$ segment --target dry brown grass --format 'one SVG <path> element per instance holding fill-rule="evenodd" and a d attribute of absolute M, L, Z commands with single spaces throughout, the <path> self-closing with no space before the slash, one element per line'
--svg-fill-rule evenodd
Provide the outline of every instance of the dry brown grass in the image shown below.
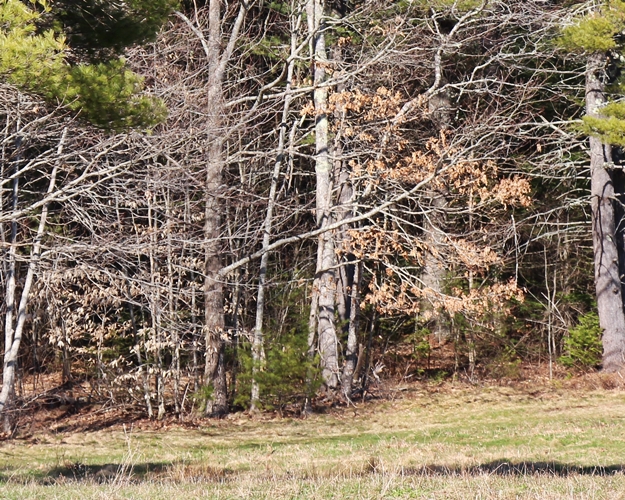
<path fill-rule="evenodd" d="M 594 498 L 625 498 L 625 427 L 625 395 L 618 379 L 590 375 L 579 380 L 544 384 L 478 387 L 455 384 L 413 385 L 395 388 L 386 400 L 350 408 L 332 409 L 305 420 L 236 414 L 223 421 L 206 421 L 196 429 L 168 423 L 159 429 L 114 426 L 105 430 L 78 433 L 46 432 L 0 445 L 0 498 L 272 498 L 424 498 L 543 499 Z"/>

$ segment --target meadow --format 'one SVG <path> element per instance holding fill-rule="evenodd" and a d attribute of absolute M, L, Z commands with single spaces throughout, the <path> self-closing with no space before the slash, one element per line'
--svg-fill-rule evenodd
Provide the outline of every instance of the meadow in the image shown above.
<path fill-rule="evenodd" d="M 139 423 L 118 425 L 90 432 L 63 432 L 61 425 L 0 444 L 0 499 L 161 499 L 182 498 L 239 499 L 323 499 L 338 498 L 371 499 L 625 499 L 625 391 L 597 386 L 578 388 L 564 387 L 558 382 L 539 385 L 478 387 L 448 383 L 405 386 L 389 391 L 385 398 L 344 408 L 331 408 L 307 418 L 285 418 L 269 414 L 254 415 L 234 414 L 223 420 L 202 420 L 183 426 L 170 422 L 157 427 Z"/>

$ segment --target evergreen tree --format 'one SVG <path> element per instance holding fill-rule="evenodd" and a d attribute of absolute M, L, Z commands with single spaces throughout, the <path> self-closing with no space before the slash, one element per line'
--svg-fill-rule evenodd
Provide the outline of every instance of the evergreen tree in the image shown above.
<path fill-rule="evenodd" d="M 63 2 L 55 2 L 53 7 L 44 0 L 28 5 L 18 0 L 1 0 L 0 5 L 0 78 L 24 90 L 38 94 L 52 102 L 58 102 L 74 111 L 80 111 L 85 118 L 97 126 L 116 130 L 140 126 L 149 127 L 163 120 L 166 111 L 160 101 L 140 94 L 143 89 L 143 79 L 128 69 L 123 59 L 118 56 L 125 47 L 147 40 L 155 34 L 173 6 L 171 0 L 155 2 L 155 11 L 148 10 L 147 2 L 136 1 L 122 4 L 103 2 L 89 2 L 93 8 L 88 10 L 81 1 L 70 9 L 62 9 Z M 75 53 L 86 57 L 75 58 Z M 87 30 L 87 24 L 94 29 Z"/>
<path fill-rule="evenodd" d="M 625 265 L 625 250 L 623 246 L 622 207 L 624 188 L 622 168 L 617 167 L 619 152 L 615 147 L 625 145 L 625 103 L 614 100 L 625 89 L 618 77 L 625 46 L 622 34 L 625 24 L 625 2 L 618 0 L 609 0 L 580 19 L 573 25 L 564 29 L 560 44 L 568 50 L 584 54 L 586 58 L 586 115 L 583 119 L 582 130 L 590 136 L 591 190 L 592 225 L 596 291 L 599 320 L 603 335 L 603 371 L 618 371 L 625 367 L 625 313 L 624 306 L 625 290 L 621 279 Z"/>

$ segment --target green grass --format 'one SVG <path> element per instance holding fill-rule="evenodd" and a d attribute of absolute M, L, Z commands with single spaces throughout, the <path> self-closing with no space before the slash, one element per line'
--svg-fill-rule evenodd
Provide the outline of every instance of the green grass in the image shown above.
<path fill-rule="evenodd" d="M 254 419 L 241 414 L 219 422 L 206 421 L 199 429 L 185 429 L 174 426 L 157 430 L 118 429 L 78 434 L 42 434 L 33 439 L 1 443 L 0 447 L 0 498 L 54 499 L 87 498 L 123 499 L 195 498 L 322 499 L 337 498 L 500 499 L 610 499 L 625 498 L 625 444 L 625 393 L 618 390 L 572 391 L 552 388 L 531 394 L 503 387 L 480 388 L 446 386 L 439 393 L 435 387 L 402 392 L 401 399 L 356 406 L 305 419 Z"/>

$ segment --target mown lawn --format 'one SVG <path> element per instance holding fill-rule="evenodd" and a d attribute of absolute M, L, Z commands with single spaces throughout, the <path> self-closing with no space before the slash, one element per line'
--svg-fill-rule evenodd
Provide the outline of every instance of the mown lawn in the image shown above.
<path fill-rule="evenodd" d="M 621 390 L 565 390 L 551 386 L 523 390 L 504 387 L 475 387 L 445 385 L 408 388 L 389 400 L 370 403 L 300 419 L 251 418 L 242 414 L 217 422 L 207 421 L 196 430 L 173 426 L 147 431 L 129 427 L 75 434 L 47 433 L 0 444 L 0 498 L 18 499 L 123 498 L 131 499 L 244 498 L 272 499 L 387 498 L 454 499 L 625 499 L 625 393 Z"/>

